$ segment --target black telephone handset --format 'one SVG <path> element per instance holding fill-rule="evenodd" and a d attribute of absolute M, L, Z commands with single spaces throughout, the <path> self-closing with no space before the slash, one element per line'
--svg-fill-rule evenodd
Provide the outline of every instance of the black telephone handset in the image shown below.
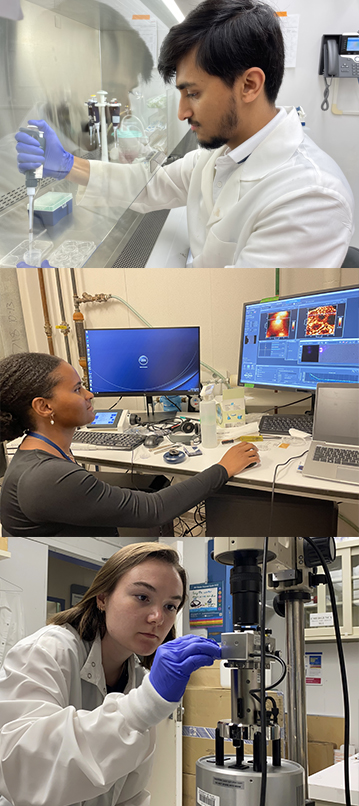
<path fill-rule="evenodd" d="M 327 39 L 323 46 L 324 69 L 323 73 L 325 77 L 337 77 L 339 74 L 339 51 L 338 44 L 337 40 L 333 39 Z"/>

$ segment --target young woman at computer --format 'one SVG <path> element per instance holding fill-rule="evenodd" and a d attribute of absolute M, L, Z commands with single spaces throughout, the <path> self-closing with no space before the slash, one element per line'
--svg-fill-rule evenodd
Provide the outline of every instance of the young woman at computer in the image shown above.
<path fill-rule="evenodd" d="M 108 485 L 77 464 L 70 447 L 74 430 L 93 421 L 94 413 L 91 403 L 92 393 L 84 388 L 75 369 L 60 358 L 38 353 L 24 353 L 7 357 L 0 361 L 0 439 L 10 441 L 24 434 L 24 439 L 6 471 L 2 487 L 1 516 L 4 534 L 10 536 L 112 536 L 118 535 L 117 526 L 140 528 L 159 526 L 185 512 L 215 492 L 233 476 L 252 463 L 259 461 L 257 448 L 248 442 L 231 447 L 217 464 L 186 480 L 156 493 L 148 493 Z"/>

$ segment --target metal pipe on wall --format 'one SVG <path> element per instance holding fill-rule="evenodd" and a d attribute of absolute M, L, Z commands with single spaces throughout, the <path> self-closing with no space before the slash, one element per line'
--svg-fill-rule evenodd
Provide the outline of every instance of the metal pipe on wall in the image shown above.
<path fill-rule="evenodd" d="M 86 355 L 86 349 L 84 329 L 84 317 L 80 309 L 79 299 L 77 291 L 77 286 L 75 274 L 75 271 L 72 267 L 70 270 L 73 293 L 73 297 L 75 309 L 73 316 L 77 341 L 79 357 L 79 363 L 83 371 L 83 379 L 84 385 L 88 388 L 89 384 Z"/>
<path fill-rule="evenodd" d="M 55 355 L 52 337 L 52 327 L 49 319 L 49 315 L 47 301 L 46 291 L 44 279 L 43 269 L 38 267 L 38 276 L 40 288 L 41 298 L 44 316 L 44 328 L 45 332 L 48 342 L 48 346 L 50 355 Z"/>
<path fill-rule="evenodd" d="M 65 340 L 65 346 L 67 358 L 68 363 L 72 364 L 71 355 L 68 335 L 70 328 L 68 324 L 65 320 L 65 313 L 63 297 L 59 269 L 55 267 L 55 272 L 60 311 L 62 319 L 61 324 L 56 328 L 60 329 L 64 336 Z"/>

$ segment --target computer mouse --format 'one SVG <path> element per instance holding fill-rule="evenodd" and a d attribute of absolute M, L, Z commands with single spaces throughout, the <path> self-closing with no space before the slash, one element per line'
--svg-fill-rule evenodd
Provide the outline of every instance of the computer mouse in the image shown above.
<path fill-rule="evenodd" d="M 156 447 L 162 442 L 164 438 L 162 435 L 153 433 L 147 436 L 144 443 L 144 446 L 150 448 Z"/>
<path fill-rule="evenodd" d="M 259 465 L 261 463 L 259 462 L 252 462 L 252 463 L 248 465 L 245 469 L 246 470 L 250 469 L 251 468 Z"/>

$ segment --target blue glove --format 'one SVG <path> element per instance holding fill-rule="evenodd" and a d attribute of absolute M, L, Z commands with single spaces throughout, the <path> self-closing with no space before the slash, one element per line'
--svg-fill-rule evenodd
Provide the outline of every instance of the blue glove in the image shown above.
<path fill-rule="evenodd" d="M 209 666 L 213 664 L 214 659 L 222 657 L 219 645 L 214 640 L 192 635 L 187 635 L 163 644 L 157 649 L 149 677 L 151 684 L 162 698 L 170 702 L 178 702 L 183 695 L 191 673 L 202 666 Z"/>
<path fill-rule="evenodd" d="M 19 172 L 23 173 L 34 170 L 41 165 L 44 165 L 43 177 L 52 177 L 56 179 L 63 179 L 69 172 L 73 166 L 74 156 L 65 150 L 56 134 L 44 120 L 29 120 L 28 123 L 36 125 L 39 129 L 43 131 L 45 136 L 45 153 L 35 138 L 24 132 L 18 132 L 15 136 L 17 143 L 16 149 L 18 153 L 17 159 Z"/>
<path fill-rule="evenodd" d="M 19 268 L 23 268 L 21 267 L 29 268 L 33 266 L 30 266 L 24 262 L 19 262 L 16 267 Z M 41 263 L 41 268 L 54 268 L 52 267 L 51 267 L 47 260 L 46 260 Z"/>

